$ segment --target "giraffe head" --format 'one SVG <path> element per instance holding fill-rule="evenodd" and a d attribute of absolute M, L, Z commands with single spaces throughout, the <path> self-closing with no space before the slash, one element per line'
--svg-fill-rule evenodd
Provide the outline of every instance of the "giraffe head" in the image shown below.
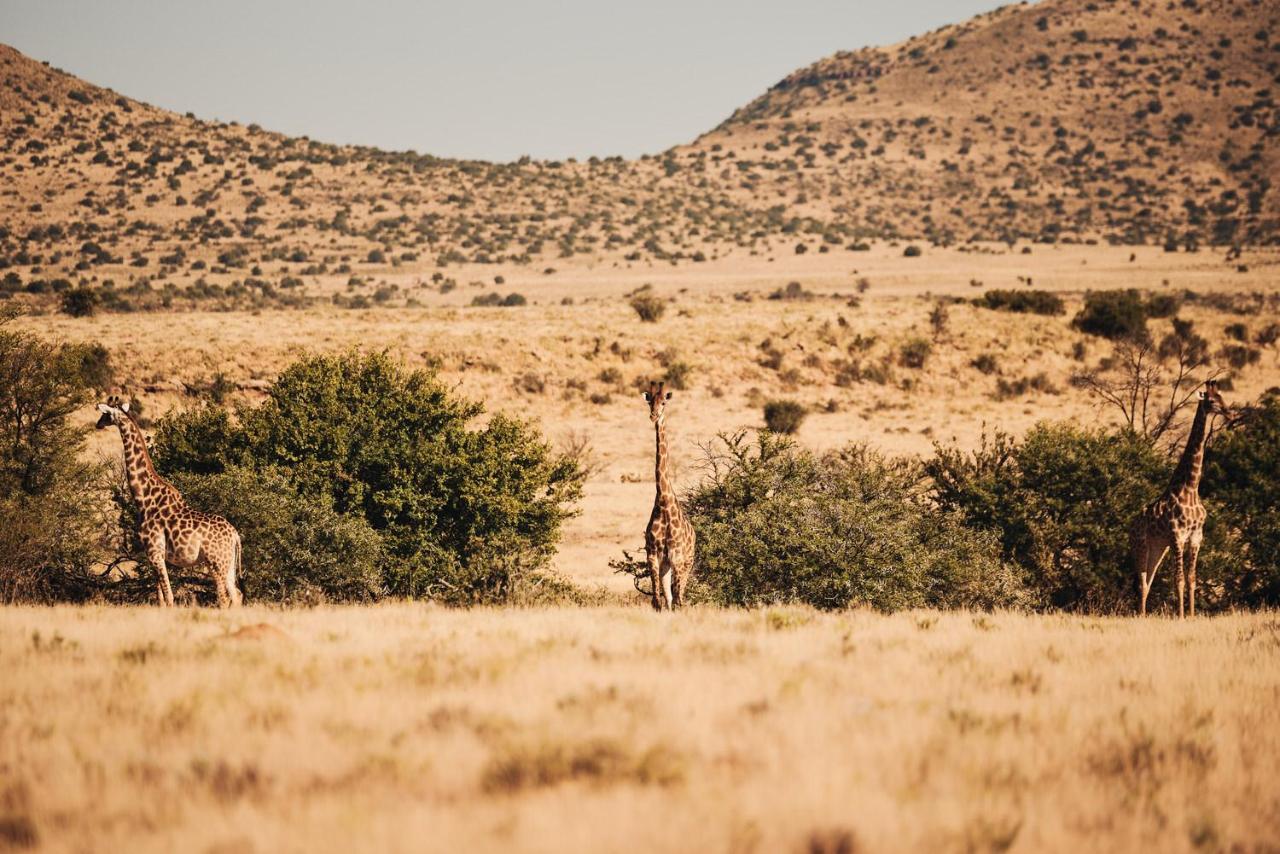
<path fill-rule="evenodd" d="M 1205 388 L 1199 393 L 1200 405 L 1210 415 L 1228 415 L 1228 410 L 1219 392 L 1217 380 L 1210 380 L 1205 383 Z"/>
<path fill-rule="evenodd" d="M 651 422 L 655 424 L 662 424 L 665 414 L 665 407 L 672 394 L 664 390 L 665 382 L 656 383 L 650 382 L 649 390 L 644 393 L 644 398 L 648 402 Z"/>
<path fill-rule="evenodd" d="M 102 429 L 122 423 L 124 419 L 129 418 L 129 401 L 123 401 L 117 396 L 112 396 L 104 403 L 98 404 L 98 410 L 102 413 L 96 425 L 96 429 Z"/>

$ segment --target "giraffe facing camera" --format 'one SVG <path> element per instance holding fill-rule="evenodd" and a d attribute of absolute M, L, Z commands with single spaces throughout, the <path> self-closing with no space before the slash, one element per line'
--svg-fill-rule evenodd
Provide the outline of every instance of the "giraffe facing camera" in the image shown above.
<path fill-rule="evenodd" d="M 682 606 L 687 583 L 692 574 L 696 539 L 694 529 L 683 512 L 674 489 L 665 429 L 666 406 L 672 396 L 663 383 L 651 383 L 644 396 L 648 404 L 651 423 L 655 426 L 656 452 L 655 473 L 656 491 L 654 507 L 645 534 L 646 559 L 653 588 L 653 607 L 659 611 L 669 610 Z"/>

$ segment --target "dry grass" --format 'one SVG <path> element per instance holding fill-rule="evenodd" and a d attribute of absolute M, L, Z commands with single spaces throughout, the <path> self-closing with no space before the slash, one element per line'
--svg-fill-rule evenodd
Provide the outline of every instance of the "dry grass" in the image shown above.
<path fill-rule="evenodd" d="M 1071 385 L 1071 376 L 1108 356 L 1111 346 L 1070 327 L 1085 290 L 1133 287 L 1165 294 L 1275 293 L 1280 252 L 1251 252 L 1248 273 L 1237 273 L 1218 256 L 1098 247 L 1040 248 L 1031 256 L 934 250 L 915 260 L 879 250 L 861 254 L 857 268 L 828 256 L 794 256 L 783 265 L 725 263 L 669 272 L 573 268 L 539 286 L 510 271 L 509 286 L 531 296 L 523 308 L 472 308 L 450 303 L 455 293 L 415 309 L 146 313 L 74 319 L 61 315 L 23 317 L 19 323 L 43 335 L 66 340 L 97 340 L 109 348 L 122 387 L 139 398 L 150 418 L 194 401 L 181 390 L 219 375 L 246 389 L 233 397 L 250 404 L 261 398 L 259 389 L 302 352 L 385 347 L 410 365 L 438 364 L 444 380 L 490 408 L 532 418 L 556 444 L 587 441 L 599 466 L 587 484 L 583 512 L 568 527 L 555 567 L 573 579 L 628 591 L 628 582 L 611 575 L 607 563 L 624 549 L 636 549 L 653 500 L 652 434 L 636 382 L 662 378 L 674 361 L 689 365 L 687 389 L 676 392 L 669 423 L 679 482 L 688 486 L 699 477 L 700 446 L 722 431 L 763 426 L 763 403 L 776 398 L 798 401 L 810 411 L 797 436 L 808 447 L 827 449 L 861 441 L 889 454 L 930 454 L 934 440 L 973 448 L 984 430 L 1003 429 L 1019 436 L 1041 419 L 1113 423 L 1094 395 Z M 940 293 L 969 299 L 984 292 L 968 283 L 978 279 L 988 288 L 1020 288 L 1027 276 L 1066 299 L 1067 314 L 1057 317 L 1019 315 L 956 304 L 923 369 L 902 367 L 898 355 L 905 341 L 934 335 L 928 318 Z M 1251 318 L 1188 302 L 1181 311 L 1219 352 L 1229 324 L 1247 321 L 1252 333 L 1280 320 L 1275 303 Z M 1265 345 L 1259 362 L 1235 372 L 1229 403 L 1246 403 L 1277 382 L 1280 350 Z M 647 280 L 662 298 L 675 299 L 659 323 L 640 323 L 625 296 Z M 792 280 L 818 296 L 810 300 L 768 300 Z M 115 434 L 94 434 L 94 449 L 115 460 L 121 451 Z M 1046 383 L 1009 396 L 999 391 L 1042 376 Z M 995 373 L 983 373 L 973 363 L 984 354 L 996 359 Z M 1151 322 L 1157 339 L 1171 328 L 1168 319 Z M 870 291 L 858 293 L 863 277 L 871 282 Z"/>
<path fill-rule="evenodd" d="M 462 611 L 392 604 L 368 609 L 238 612 L 108 608 L 8 609 L 0 620 L 0 847 L 31 843 L 53 850 L 721 850 L 1111 850 L 1262 850 L 1280 840 L 1280 619 L 1268 613 L 1174 622 L 1009 615 L 692 611 L 667 620 L 641 609 Z"/>

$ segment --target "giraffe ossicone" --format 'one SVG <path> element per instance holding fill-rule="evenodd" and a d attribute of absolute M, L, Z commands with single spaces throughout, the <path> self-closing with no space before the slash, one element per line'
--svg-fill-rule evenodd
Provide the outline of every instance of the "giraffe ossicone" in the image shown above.
<path fill-rule="evenodd" d="M 160 606 L 173 606 L 174 600 L 168 569 L 170 565 L 181 568 L 204 567 L 210 574 L 214 582 L 219 607 L 239 606 L 243 600 L 237 583 L 241 568 L 241 540 L 235 528 L 224 518 L 195 510 L 188 505 L 174 486 L 159 476 L 155 470 L 141 429 L 130 412 L 128 402 L 112 397 L 97 407 L 101 415 L 96 428 L 117 427 L 122 439 L 126 480 L 139 511 L 139 535 L 147 554 L 147 560 L 157 575 L 157 593 Z"/>
<path fill-rule="evenodd" d="M 655 430 L 656 453 L 655 466 L 655 502 L 645 534 L 646 560 L 653 588 L 652 601 L 656 611 L 670 610 L 683 605 L 685 591 L 693 570 L 696 536 L 693 528 L 682 510 L 674 487 L 665 430 L 666 405 L 672 396 L 663 383 L 652 383 L 643 396 L 649 406 L 650 418 Z"/>

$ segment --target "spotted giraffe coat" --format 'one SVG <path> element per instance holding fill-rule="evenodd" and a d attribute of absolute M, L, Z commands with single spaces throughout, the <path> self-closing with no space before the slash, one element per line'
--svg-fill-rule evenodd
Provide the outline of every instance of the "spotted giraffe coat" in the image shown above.
<path fill-rule="evenodd" d="M 241 567 L 241 540 L 235 528 L 223 517 L 192 509 L 174 486 L 158 475 L 155 470 L 141 429 L 125 407 L 104 405 L 101 427 L 108 421 L 118 427 L 122 438 L 126 479 L 139 511 L 139 536 L 147 554 L 147 559 L 157 574 L 157 592 L 161 606 L 174 605 L 168 567 L 200 568 L 210 574 L 214 582 L 219 608 L 242 604 L 242 597 L 237 582 Z"/>
<path fill-rule="evenodd" d="M 658 414 L 654 417 L 656 449 L 655 471 L 656 493 L 650 520 L 645 532 L 646 558 L 653 589 L 653 607 L 660 611 L 682 606 L 687 585 L 692 575 L 696 542 L 695 532 L 680 506 L 673 482 L 662 408 L 669 397 L 661 385 L 651 387 L 649 396 L 651 405 Z"/>

